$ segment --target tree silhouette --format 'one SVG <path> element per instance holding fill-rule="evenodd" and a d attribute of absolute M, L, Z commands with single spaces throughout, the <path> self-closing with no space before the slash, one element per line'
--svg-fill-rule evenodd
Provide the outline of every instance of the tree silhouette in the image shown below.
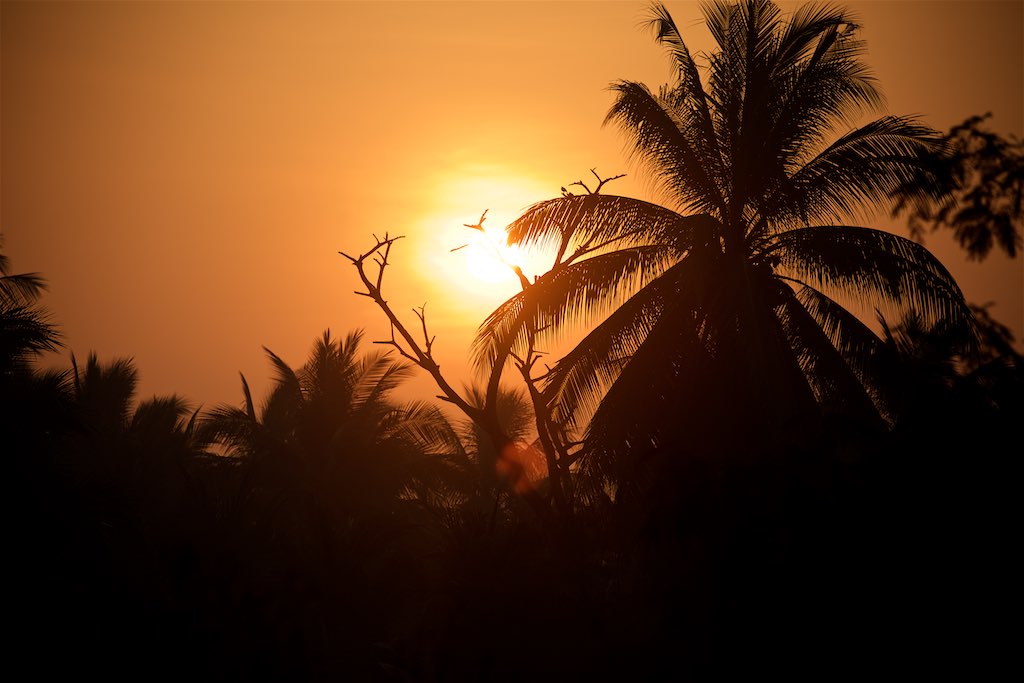
<path fill-rule="evenodd" d="M 45 281 L 38 273 L 26 273 L 18 274 L 10 272 L 10 262 L 3 250 L 3 241 L 0 235 L 0 377 L 7 378 L 13 373 L 25 370 L 30 360 L 43 352 L 56 350 L 60 346 L 58 331 L 48 320 L 47 313 L 36 304 L 46 286 Z"/>
<path fill-rule="evenodd" d="M 971 315 L 953 278 L 929 252 L 914 242 L 881 230 L 838 224 L 842 217 L 882 204 L 902 183 L 922 179 L 922 156 L 941 147 L 939 136 L 909 117 L 883 116 L 836 137 L 835 130 L 848 117 L 879 107 L 883 99 L 864 62 L 856 22 L 848 12 L 830 6 L 806 5 L 787 18 L 768 0 L 706 4 L 704 17 L 717 46 L 706 59 L 706 78 L 666 8 L 655 4 L 650 22 L 657 42 L 667 49 L 677 78 L 656 92 L 639 83 L 624 81 L 612 85 L 616 100 L 605 120 L 620 126 L 666 202 L 666 206 L 589 191 L 538 203 L 508 227 L 508 242 L 556 246 L 555 266 L 529 289 L 504 303 L 485 321 L 475 343 L 476 360 L 486 366 L 504 344 L 523 347 L 527 320 L 549 337 L 582 320 L 602 320 L 554 368 L 545 385 L 546 396 L 570 419 L 594 410 L 587 436 L 587 465 L 623 483 L 623 462 L 639 462 L 650 449 L 672 442 L 686 450 L 743 452 L 810 431 L 821 413 L 843 415 L 867 424 L 879 420 L 865 384 L 879 340 L 847 307 L 870 301 L 892 309 L 913 308 L 931 320 L 969 321 Z"/>
<path fill-rule="evenodd" d="M 564 425 L 555 420 L 546 402 L 538 392 L 533 370 L 542 353 L 535 347 L 537 328 L 528 321 L 520 321 L 519 325 L 527 340 L 516 352 L 509 344 L 500 344 L 493 349 L 481 392 L 468 388 L 469 397 L 463 395 L 452 386 L 436 361 L 433 350 L 435 338 L 428 333 L 425 305 L 413 310 L 421 326 L 422 341 L 418 340 L 389 304 L 381 290 L 392 247 L 403 236 L 391 236 L 386 232 L 383 237 L 374 236 L 376 243 L 370 250 L 354 256 L 338 251 L 355 267 L 365 291 L 355 292 L 372 300 L 388 318 L 391 328 L 391 338 L 373 342 L 386 346 L 429 374 L 440 391 L 437 398 L 454 406 L 479 428 L 477 435 L 485 434 L 491 443 L 489 450 L 496 454 L 493 464 L 501 466 L 528 461 L 531 454 L 521 451 L 523 445 L 508 433 L 502 414 L 505 404 L 501 383 L 506 362 L 513 361 L 524 379 L 534 411 L 535 424 L 546 464 L 549 499 L 539 494 L 533 486 L 522 486 L 526 481 L 518 465 L 497 474 L 505 488 L 519 494 L 538 518 L 553 522 L 553 511 L 570 514 L 570 506 L 561 482 L 574 458 L 568 454 Z M 519 277 L 524 293 L 532 290 L 532 285 L 517 265 L 506 263 Z M 464 224 L 470 228 L 483 232 L 482 225 L 487 213 L 486 209 L 476 224 Z M 377 272 L 371 276 L 369 263 L 376 264 Z"/>
<path fill-rule="evenodd" d="M 227 447 L 230 454 L 247 459 L 274 461 L 273 469 L 301 470 L 350 504 L 397 500 L 444 471 L 443 458 L 456 450 L 458 441 L 453 429 L 434 406 L 421 402 L 395 403 L 390 394 L 410 375 L 410 365 L 379 352 L 360 356 L 361 332 L 353 332 L 341 341 L 333 339 L 328 331 L 317 341 L 306 364 L 297 372 L 270 350 L 265 350 L 276 372 L 275 383 L 259 415 L 243 375 L 244 404 L 241 408 L 220 405 L 206 416 L 202 432 Z"/>
<path fill-rule="evenodd" d="M 432 577 L 429 558 L 441 536 L 442 506 L 469 488 L 469 480 L 456 432 L 435 406 L 422 402 L 399 402 L 393 393 L 410 374 L 410 365 L 379 351 L 363 352 L 361 331 L 336 339 L 325 331 L 301 368 L 293 368 L 270 350 L 265 350 L 275 372 L 274 384 L 261 407 L 256 405 L 243 375 L 243 406 L 218 406 L 206 414 L 200 431 L 226 449 L 227 461 L 233 465 L 220 489 L 220 522 L 221 556 L 234 573 L 231 577 L 260 608 L 254 618 L 259 634 L 284 633 L 268 644 L 278 662 L 308 672 L 345 674 L 358 679 L 374 678 L 382 663 L 394 659 L 387 650 L 428 598 L 422 584 Z"/>
<path fill-rule="evenodd" d="M 996 246 L 1010 257 L 1015 257 L 1021 247 L 1024 200 L 1024 141 L 1000 136 L 985 128 L 986 115 L 971 117 L 952 127 L 943 139 L 945 145 L 931 152 L 926 159 L 926 170 L 938 183 L 914 181 L 899 186 L 894 192 L 895 204 L 892 215 L 906 214 L 911 236 L 921 241 L 926 230 L 949 229 L 971 260 L 983 260 Z"/>
<path fill-rule="evenodd" d="M 50 422 L 60 423 L 65 412 L 67 374 L 59 371 L 36 371 L 31 362 L 44 352 L 57 350 L 61 345 L 59 331 L 49 320 L 47 312 L 39 306 L 38 300 L 46 286 L 43 278 L 37 273 L 18 274 L 10 272 L 10 261 L 2 251 L 3 241 L 0 235 L 0 424 L 13 452 L 24 449 L 26 453 L 38 452 L 54 424 Z"/>

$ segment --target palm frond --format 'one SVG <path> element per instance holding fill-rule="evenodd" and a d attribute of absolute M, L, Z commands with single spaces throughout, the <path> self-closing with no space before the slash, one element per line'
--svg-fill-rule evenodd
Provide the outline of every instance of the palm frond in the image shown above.
<path fill-rule="evenodd" d="M 386 354 L 375 353 L 364 357 L 358 365 L 357 381 L 353 389 L 352 400 L 354 407 L 367 408 L 374 406 L 385 400 L 388 394 L 413 375 L 415 370 L 414 366 L 402 360 L 397 360 Z"/>
<path fill-rule="evenodd" d="M 862 384 L 881 415 L 890 423 L 894 420 L 896 410 L 894 406 L 900 401 L 894 398 L 890 389 L 886 363 L 891 354 L 884 340 L 879 338 L 865 323 L 837 302 L 811 287 L 802 287 L 796 294 L 800 302 L 829 338 L 848 366 Z M 886 331 L 886 323 L 882 317 L 882 330 Z"/>
<path fill-rule="evenodd" d="M 672 90 L 671 101 L 681 120 L 686 122 L 686 128 L 694 133 L 693 139 L 698 154 L 704 158 L 711 168 L 709 172 L 711 178 L 722 178 L 724 161 L 713 122 L 710 102 L 700 77 L 698 67 L 685 43 L 677 26 L 667 9 L 659 2 L 651 8 L 651 17 L 648 24 L 654 31 L 656 41 L 669 50 L 677 71 L 677 86 Z"/>
<path fill-rule="evenodd" d="M 687 425 L 707 414 L 694 409 L 711 398 L 705 394 L 715 363 L 697 333 L 698 326 L 691 317 L 673 315 L 666 310 L 658 319 L 606 392 L 588 424 L 582 449 L 581 466 L 588 477 L 620 487 L 636 478 L 634 470 L 651 451 L 662 445 L 666 430 L 686 430 Z"/>
<path fill-rule="evenodd" d="M 897 310 L 911 308 L 933 320 L 945 319 L 970 324 L 971 315 L 958 285 L 945 267 L 924 247 L 908 239 L 880 230 L 847 226 L 834 226 L 829 228 L 804 228 L 788 231 L 775 236 L 772 244 L 766 252 L 778 259 L 782 268 L 793 273 L 798 280 L 817 288 L 826 287 L 853 293 L 861 300 L 874 298 Z"/>
<path fill-rule="evenodd" d="M 811 314 L 803 304 L 802 297 L 786 285 L 779 283 L 780 302 L 776 309 L 783 329 L 818 403 L 826 413 L 858 420 L 864 425 L 882 426 L 880 415 L 871 400 L 863 383 L 865 361 L 861 358 L 856 368 L 852 367 L 827 334 L 818 318 Z M 842 347 L 847 350 L 851 348 L 851 342 L 847 339 Z"/>
<path fill-rule="evenodd" d="M 282 359 L 270 350 L 265 347 L 263 348 L 275 370 L 275 383 L 264 403 L 261 416 L 261 422 L 266 429 L 282 438 L 291 433 L 294 425 L 294 418 L 301 406 L 303 400 L 301 386 L 298 376 L 294 370 Z"/>
<path fill-rule="evenodd" d="M 471 349 L 472 359 L 476 367 L 490 368 L 505 348 L 522 353 L 531 324 L 535 330 L 543 330 L 538 337 L 541 341 L 556 339 L 566 326 L 573 323 L 580 323 L 607 313 L 609 309 L 661 272 L 670 263 L 675 250 L 659 245 L 627 248 L 601 254 L 560 267 L 542 276 L 530 287 L 518 293 L 496 309 L 481 325 Z"/>
<path fill-rule="evenodd" d="M 243 373 L 239 372 L 242 384 L 244 399 L 244 411 L 248 418 L 253 422 L 257 421 L 255 410 L 255 404 L 252 398 L 251 391 L 247 381 Z"/>
<path fill-rule="evenodd" d="M 860 28 L 855 18 L 847 9 L 824 4 L 807 4 L 797 9 L 781 35 L 775 56 L 772 77 L 784 104 L 780 111 L 788 116 L 798 126 L 800 112 L 817 120 L 824 114 L 833 119 L 840 117 L 849 120 L 849 115 L 883 106 L 884 98 L 873 76 L 861 59 L 866 51 L 865 43 L 857 37 Z"/>
<path fill-rule="evenodd" d="M 45 280 L 39 273 L 32 273 L 14 274 L 10 272 L 10 261 L 4 252 L 4 237 L 0 234 L 0 306 L 13 308 L 30 306 L 37 301 L 42 292 L 47 288 Z"/>
<path fill-rule="evenodd" d="M 544 395 L 555 405 L 558 418 L 573 426 L 581 424 L 586 416 L 592 415 L 605 392 L 636 352 L 662 313 L 668 299 L 676 289 L 677 266 L 650 283 L 623 303 L 589 333 L 568 353 L 557 362 L 544 384 Z"/>
<path fill-rule="evenodd" d="M 504 434 L 512 440 L 526 440 L 534 429 L 534 414 L 532 404 L 524 389 L 520 386 L 501 384 L 496 399 L 496 408 L 498 420 Z M 488 439 L 473 421 L 462 421 L 460 432 L 471 448 L 479 447 L 480 441 Z M 464 394 L 471 405 L 480 408 L 485 405 L 487 388 L 478 383 L 464 387 Z"/>
<path fill-rule="evenodd" d="M 252 455 L 258 438 L 257 436 L 260 426 L 253 415 L 243 409 L 228 405 L 219 405 L 209 410 L 201 419 L 197 429 L 201 440 L 208 442 L 221 444 L 227 447 L 230 454 L 242 456 Z"/>
<path fill-rule="evenodd" d="M 725 216 L 726 206 L 720 180 L 711 174 L 718 165 L 705 144 L 697 142 L 702 138 L 701 122 L 680 117 L 670 102 L 652 93 L 645 85 L 622 80 L 610 87 L 616 94 L 616 100 L 606 116 L 605 123 L 614 122 L 629 136 L 632 156 L 644 162 L 664 193 L 677 202 L 689 213 L 709 213 L 719 216 Z"/>
<path fill-rule="evenodd" d="M 508 226 L 508 244 L 535 245 L 558 248 L 561 263 L 561 256 L 571 257 L 574 249 L 588 250 L 604 246 L 619 249 L 632 246 L 647 245 L 671 246 L 681 253 L 690 248 L 697 239 L 705 240 L 717 233 L 717 221 L 707 215 L 685 216 L 655 204 L 627 197 L 594 194 L 564 197 L 543 201 L 531 207 Z"/>
<path fill-rule="evenodd" d="M 825 140 L 833 136 L 838 123 L 852 123 L 855 117 L 881 106 L 882 97 L 870 72 L 859 58 L 863 48 L 861 41 L 855 39 L 853 27 L 843 13 L 830 14 L 824 5 L 821 13 L 809 12 L 806 24 L 789 24 L 792 34 L 782 35 L 770 78 L 771 84 L 756 118 L 748 124 L 744 143 L 753 147 L 742 158 L 752 161 L 756 181 L 749 194 L 752 202 L 760 203 L 764 197 L 773 195 L 800 166 L 819 152 Z M 794 55 L 811 48 L 809 56 L 796 62 Z"/>
<path fill-rule="evenodd" d="M 817 324 L 844 360 L 856 373 L 862 382 L 867 380 L 872 359 L 878 354 L 880 347 L 880 340 L 863 321 L 844 307 L 815 288 L 807 286 L 800 286 L 795 294 L 800 303 Z"/>
<path fill-rule="evenodd" d="M 762 209 L 777 214 L 791 225 L 793 221 L 813 221 L 832 222 L 843 216 L 864 214 L 873 207 L 887 203 L 893 191 L 910 181 L 919 182 L 928 180 L 922 173 L 923 159 L 936 151 L 941 142 L 933 130 L 908 117 L 886 116 L 871 122 L 845 135 L 808 161 L 791 175 L 783 192 L 768 201 Z"/>
<path fill-rule="evenodd" d="M 165 397 L 153 397 L 139 403 L 131 417 L 129 429 L 134 432 L 148 435 L 155 440 L 175 434 L 185 434 L 185 423 L 182 418 L 189 412 L 188 403 L 181 397 L 173 395 Z"/>
<path fill-rule="evenodd" d="M 39 273 L 26 273 L 22 274 L 6 274 L 0 275 L 0 304 L 12 306 L 26 306 L 35 303 L 46 288 L 46 281 Z"/>
<path fill-rule="evenodd" d="M 138 373 L 131 358 L 119 358 L 107 364 L 100 363 L 95 353 L 89 353 L 84 371 L 79 372 L 76 364 L 75 371 L 76 405 L 86 418 L 86 424 L 93 425 L 103 430 L 121 431 L 128 425 L 133 400 L 138 383 Z"/>
<path fill-rule="evenodd" d="M 395 427 L 395 434 L 417 445 L 423 452 L 438 456 L 456 455 L 462 453 L 462 444 L 454 427 L 436 405 L 421 401 L 414 401 L 400 405 L 395 412 L 401 416 Z"/>
<path fill-rule="evenodd" d="M 56 350 L 61 346 L 60 333 L 50 321 L 47 313 L 34 306 L 26 305 L 10 305 L 0 302 L 0 369 L 5 370 L 26 366 L 32 357 L 47 352 Z"/>

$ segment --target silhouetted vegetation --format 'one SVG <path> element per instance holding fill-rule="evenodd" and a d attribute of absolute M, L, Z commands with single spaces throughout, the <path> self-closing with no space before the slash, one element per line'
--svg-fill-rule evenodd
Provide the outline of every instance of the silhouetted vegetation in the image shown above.
<path fill-rule="evenodd" d="M 474 350 L 485 382 L 457 391 L 435 364 L 423 309 L 411 334 L 380 293 L 394 237 L 349 260 L 392 325 L 392 338 L 366 348 L 361 332 L 322 336 L 299 367 L 266 350 L 275 382 L 259 402 L 241 377 L 241 402 L 202 410 L 175 396 L 136 401 L 137 372 L 131 359 L 72 361 L 65 370 L 40 370 L 32 360 L 60 343 L 38 300 L 44 283 L 38 275 L 13 275 L 0 255 L 0 410 L 13 487 L 13 651 L 37 675 L 87 674 L 116 679 L 451 681 L 732 679 L 753 674 L 829 680 L 888 672 L 984 676 L 1010 640 L 993 611 L 1011 587 L 1014 468 L 1024 407 L 1024 369 L 1012 335 L 982 308 L 970 308 L 943 266 L 919 244 L 881 231 L 835 224 L 837 215 L 884 201 L 908 178 L 931 182 L 942 141 L 917 122 L 888 116 L 836 137 L 836 118 L 877 101 L 849 13 L 826 6 L 803 7 L 787 19 L 768 1 L 709 4 L 705 14 L 717 44 L 704 79 L 667 10 L 656 5 L 650 25 L 677 68 L 677 80 L 655 93 L 641 84 L 620 82 L 611 114 L 661 185 L 665 206 L 601 193 L 608 179 L 536 205 L 509 227 L 509 240 L 553 245 L 555 265 L 485 320 Z M 581 343 L 545 373 L 538 372 L 539 344 L 580 319 L 596 322 Z M 402 401 L 402 384 L 418 366 L 435 377 L 445 403 Z M 841 297 L 888 306 L 874 329 L 840 304 Z"/>
<path fill-rule="evenodd" d="M 926 230 L 948 229 L 970 258 L 981 261 L 996 247 L 1010 257 L 1015 257 L 1022 245 L 1021 226 L 1024 216 L 1024 141 L 1000 136 L 984 127 L 987 115 L 971 117 L 952 127 L 943 139 L 944 145 L 927 156 L 924 161 L 927 174 L 938 182 L 922 182 L 918 179 L 899 187 L 894 193 L 895 200 L 894 215 L 906 214 L 911 235 L 917 239 L 922 239 Z"/>

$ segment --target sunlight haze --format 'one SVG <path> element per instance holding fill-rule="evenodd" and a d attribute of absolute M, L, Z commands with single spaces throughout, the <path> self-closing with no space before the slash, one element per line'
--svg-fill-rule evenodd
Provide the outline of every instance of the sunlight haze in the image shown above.
<path fill-rule="evenodd" d="M 68 356 L 133 357 L 141 374 L 140 397 L 176 393 L 204 406 L 242 400 L 238 372 L 243 372 L 261 398 L 271 376 L 261 345 L 299 366 L 319 333 L 367 329 L 367 340 L 388 339 L 386 319 L 359 290 L 356 272 L 342 256 L 370 250 L 377 234 L 405 235 L 393 250 L 383 286 L 396 310 L 407 313 L 424 304 L 443 367 L 465 378 L 469 345 L 476 325 L 519 286 L 470 229 L 485 209 L 492 236 L 529 206 L 577 180 L 628 173 L 606 187 L 606 193 L 655 198 L 623 152 L 624 138 L 601 123 L 613 99 L 606 86 L 622 78 L 657 86 L 669 80 L 668 61 L 641 26 L 646 2 L 2 3 L 2 234 L 14 272 L 40 271 L 50 283 L 42 302 L 62 329 L 67 349 L 48 363 L 66 365 Z M 880 80 L 891 114 L 918 114 L 942 132 L 971 115 L 993 112 L 992 127 L 1001 134 L 1024 135 L 1024 2 L 848 2 L 863 20 L 868 62 Z M 993 314 L 1024 337 L 1023 264 L 993 253 L 984 263 L 966 263 L 957 245 L 936 234 L 925 242 L 951 270 L 972 303 L 996 302 Z M 669 2 L 695 54 L 710 45 L 696 2 Z M 905 226 L 882 215 L 870 223 L 905 235 Z M 543 255 L 522 264 L 530 277 L 542 270 Z"/>

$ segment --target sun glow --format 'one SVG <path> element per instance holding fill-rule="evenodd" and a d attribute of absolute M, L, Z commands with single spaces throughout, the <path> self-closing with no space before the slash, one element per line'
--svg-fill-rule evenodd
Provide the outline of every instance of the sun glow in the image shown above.
<path fill-rule="evenodd" d="M 522 249 L 515 245 L 508 245 L 503 230 L 492 227 L 488 227 L 471 235 L 465 246 L 456 249 L 462 253 L 464 261 L 463 265 L 467 272 L 482 283 L 495 284 L 506 282 L 511 278 L 518 283 L 518 278 L 514 273 L 513 268 L 525 262 L 527 255 Z"/>
<path fill-rule="evenodd" d="M 479 324 L 481 316 L 521 290 L 520 279 L 512 267 L 517 265 L 530 280 L 550 268 L 551 256 L 507 243 L 504 228 L 532 204 L 551 197 L 556 189 L 506 168 L 486 166 L 465 168 L 447 175 L 432 194 L 433 209 L 417 227 L 418 231 L 431 237 L 422 241 L 419 262 L 433 289 L 440 290 L 449 303 L 464 309 L 466 317 Z M 486 209 L 482 224 L 479 220 Z"/>

